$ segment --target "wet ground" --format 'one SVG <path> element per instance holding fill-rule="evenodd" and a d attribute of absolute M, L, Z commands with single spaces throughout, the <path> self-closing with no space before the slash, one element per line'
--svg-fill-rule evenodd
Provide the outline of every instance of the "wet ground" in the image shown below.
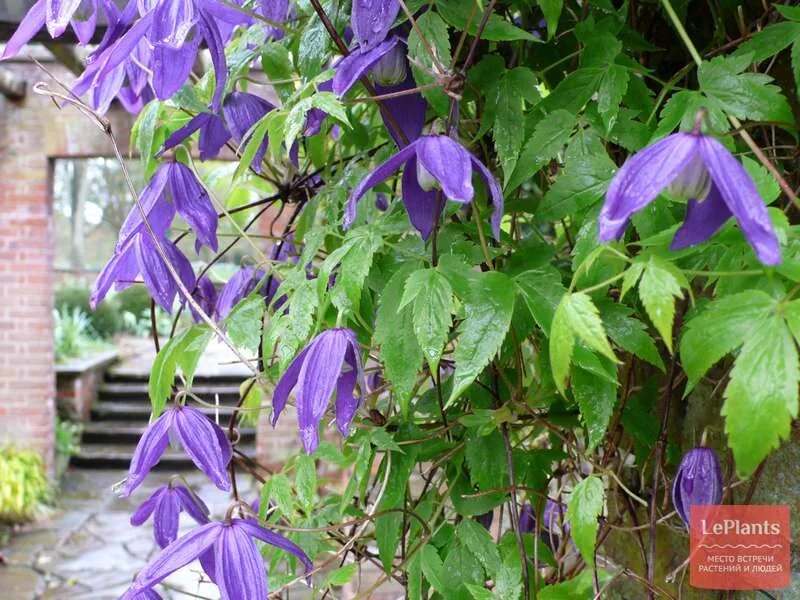
<path fill-rule="evenodd" d="M 129 585 L 133 576 L 158 549 L 153 538 L 151 520 L 138 528 L 129 524 L 130 513 L 157 487 L 167 482 L 171 474 L 153 472 L 131 498 L 121 500 L 112 491 L 112 485 L 124 477 L 124 471 L 72 470 L 64 476 L 57 506 L 49 517 L 14 534 L 9 545 L 1 549 L 6 564 L 0 565 L 0 597 L 12 600 L 103 600 L 117 598 Z M 165 599 L 194 597 L 219 598 L 216 587 L 209 583 L 196 562 L 169 578 L 158 590 Z M 219 491 L 201 473 L 186 473 L 187 480 L 208 505 L 213 515 L 220 515 L 227 508 L 229 497 L 227 493 Z M 181 532 L 190 529 L 194 523 L 187 515 L 181 514 Z"/>

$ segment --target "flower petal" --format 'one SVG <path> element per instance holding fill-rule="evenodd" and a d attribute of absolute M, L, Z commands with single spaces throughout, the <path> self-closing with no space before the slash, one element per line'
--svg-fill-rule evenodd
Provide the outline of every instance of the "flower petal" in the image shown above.
<path fill-rule="evenodd" d="M 445 196 L 449 199 L 458 202 L 467 203 L 471 201 L 474 195 L 474 190 L 471 182 L 472 176 L 472 162 L 470 153 L 459 143 L 447 136 L 441 135 L 430 135 L 419 138 L 417 154 L 418 159 L 422 165 L 440 184 Z"/>
<path fill-rule="evenodd" d="M 139 441 L 132 457 L 127 478 L 120 494 L 123 497 L 128 497 L 143 481 L 148 473 L 159 461 L 169 442 L 168 433 L 173 423 L 174 411 L 168 408 L 157 419 L 148 426 Z"/>
<path fill-rule="evenodd" d="M 24 45 L 30 41 L 42 28 L 45 24 L 45 0 L 37 0 L 31 7 L 21 21 L 11 37 L 6 44 L 2 55 L 0 59 L 6 59 L 17 55 Z"/>
<path fill-rule="evenodd" d="M 95 0 L 80 0 L 79 5 L 72 17 L 70 24 L 78 39 L 80 45 L 85 45 L 89 43 L 96 29 L 97 13 Z"/>
<path fill-rule="evenodd" d="M 266 568 L 254 540 L 243 530 L 232 525 L 224 528 L 214 549 L 216 583 L 219 588 L 222 600 L 262 600 L 266 598 L 268 593 Z"/>
<path fill-rule="evenodd" d="M 71 19 L 73 14 L 77 9 L 81 0 L 47 0 L 46 4 L 45 19 L 46 27 L 51 37 L 56 38 L 63 34 Z"/>
<path fill-rule="evenodd" d="M 272 405 L 272 426 L 275 427 L 278 419 L 287 402 L 290 393 L 295 387 L 308 351 L 309 346 L 305 346 L 289 365 L 281 377 L 273 392 Z"/>
<path fill-rule="evenodd" d="M 154 515 L 154 536 L 157 543 L 163 549 L 177 538 L 179 524 L 180 502 L 173 489 L 166 488 L 164 494 L 162 494 L 156 507 Z"/>
<path fill-rule="evenodd" d="M 175 296 L 178 291 L 177 284 L 158 251 L 155 242 L 148 232 L 137 233 L 135 243 L 137 261 L 142 278 L 152 297 L 166 312 L 170 313 Z M 162 239 L 158 242 L 186 287 L 191 290 L 194 286 L 194 278 L 191 265 L 182 253 L 172 243 Z"/>
<path fill-rule="evenodd" d="M 313 569 L 313 563 L 303 550 L 293 542 L 278 534 L 270 531 L 261 526 L 255 521 L 251 519 L 237 519 L 233 521 L 233 527 L 246 531 L 248 535 L 280 549 L 295 555 L 303 564 L 307 573 Z"/>
<path fill-rule="evenodd" d="M 419 232 L 423 239 L 427 241 L 441 216 L 444 206 L 443 198 L 437 210 L 437 190 L 425 191 L 419 184 L 417 176 L 417 157 L 412 157 L 406 165 L 402 177 L 402 201 L 408 214 L 410 222 Z"/>
<path fill-rule="evenodd" d="M 209 517 L 210 513 L 208 508 L 199 496 L 194 495 L 185 487 L 181 485 L 175 485 L 173 489 L 178 498 L 183 509 L 196 521 L 201 524 L 209 522 Z"/>
<path fill-rule="evenodd" d="M 416 152 L 418 142 L 414 142 L 401 149 L 395 154 L 374 170 L 363 180 L 359 184 L 352 193 L 345 208 L 345 213 L 343 221 L 343 227 L 348 228 L 355 219 L 357 204 L 363 195 L 370 189 L 387 179 L 410 159 Z"/>
<path fill-rule="evenodd" d="M 123 595 L 119 600 L 133 600 L 144 590 L 150 588 L 161 581 L 174 572 L 196 559 L 219 538 L 223 524 L 218 522 L 212 522 L 194 529 L 162 550 L 139 572 L 130 588 Z"/>
<path fill-rule="evenodd" d="M 225 54 L 225 45 L 221 37 L 221 33 L 214 19 L 203 11 L 201 15 L 200 25 L 203 32 L 203 37 L 209 50 L 215 74 L 215 88 L 212 100 L 212 108 L 216 113 L 220 110 L 223 96 L 228 77 L 228 72 Z"/>
<path fill-rule="evenodd" d="M 166 492 L 166 487 L 163 486 L 156 489 L 133 513 L 130 518 L 130 522 L 132 526 L 139 526 L 146 522 L 158 504 L 162 495 Z"/>
<path fill-rule="evenodd" d="M 487 167 L 475 157 L 471 155 L 472 165 L 478 172 L 486 185 L 493 207 L 492 217 L 490 221 L 493 233 L 496 239 L 500 240 L 500 227 L 504 212 L 504 197 L 498 181 Z"/>
<path fill-rule="evenodd" d="M 757 191 L 754 183 L 741 164 L 722 144 L 715 139 L 707 136 L 701 136 L 700 151 L 705 164 L 725 203 L 735 217 L 745 237 L 755 251 L 759 261 L 766 265 L 776 265 L 781 263 L 781 252 L 776 234 L 764 203 Z"/>
<path fill-rule="evenodd" d="M 194 231 L 197 239 L 196 248 L 197 252 L 204 245 L 208 246 L 212 251 L 216 252 L 218 248 L 217 233 L 218 217 L 207 191 L 199 181 L 192 170 L 182 163 L 175 161 L 168 166 L 169 174 L 168 184 L 177 211 Z"/>
<path fill-rule="evenodd" d="M 94 284 L 90 298 L 90 307 L 94 310 L 105 297 L 112 286 L 116 281 L 117 287 L 126 286 L 135 280 L 139 272 L 134 245 L 129 243 L 125 248 L 116 252 L 103 268 Z"/>
<path fill-rule="evenodd" d="M 345 359 L 345 363 L 349 368 L 342 372 L 337 381 L 336 390 L 335 411 L 337 427 L 344 438 L 348 435 L 350 423 L 357 410 L 360 403 L 360 398 L 354 397 L 354 394 L 358 371 L 352 346 L 346 352 Z"/>
<path fill-rule="evenodd" d="M 360 48 L 352 52 L 341 60 L 336 66 L 333 81 L 333 92 L 340 97 L 344 96 L 356 83 L 361 77 L 365 76 L 374 65 L 382 58 L 393 50 L 401 41 L 398 36 L 393 36 L 373 48 L 369 49 Z"/>
<path fill-rule="evenodd" d="M 244 267 L 233 275 L 223 287 L 218 295 L 215 310 L 215 316 L 218 321 L 228 316 L 234 307 L 243 299 L 252 293 L 266 277 L 264 271 L 254 269 L 251 267 Z M 261 289 L 263 294 L 263 283 Z"/>
<path fill-rule="evenodd" d="M 162 44 L 156 44 L 153 49 L 152 56 L 152 69 L 153 73 L 152 84 L 157 97 L 161 100 L 169 99 L 181 88 L 188 77 L 194 65 L 199 47 L 199 40 L 192 43 L 187 43 L 179 47 L 175 48 Z"/>
<path fill-rule="evenodd" d="M 227 491 L 232 487 L 227 469 L 232 453 L 230 443 L 224 435 L 216 424 L 199 411 L 193 408 L 185 406 L 175 410 L 175 424 L 178 436 L 186 453 L 198 468 L 206 474 L 219 489 Z"/>
<path fill-rule="evenodd" d="M 686 216 L 683 224 L 676 232 L 670 246 L 670 250 L 679 250 L 706 241 L 718 231 L 732 215 L 715 184 L 712 184 L 706 199 L 700 202 L 690 199 L 687 204 Z"/>
<path fill-rule="evenodd" d="M 139 198 L 139 205 L 134 204 L 127 216 L 120 230 L 117 245 L 117 252 L 133 234 L 142 229 L 143 221 L 142 212 L 144 212 L 151 226 L 157 234 L 163 236 L 169 227 L 175 214 L 175 206 L 163 199 L 163 192 L 169 176 L 169 164 L 162 164 L 156 169 L 147 185 L 142 191 Z"/>
<path fill-rule="evenodd" d="M 352 7 L 351 25 L 354 35 L 363 49 L 367 50 L 374 47 L 385 39 L 393 24 L 399 11 L 399 3 L 395 0 L 354 0 Z"/>
<path fill-rule="evenodd" d="M 174 49 L 179 48 L 187 43 L 187 39 L 190 35 L 197 21 L 198 16 L 195 10 L 194 0 L 162 0 L 155 4 L 153 25 L 147 36 L 154 46 L 162 45 Z"/>
<path fill-rule="evenodd" d="M 401 129 L 409 144 L 420 137 L 424 126 L 427 108 L 427 103 L 421 94 L 415 93 L 382 100 L 381 102 L 391 114 L 395 122 Z M 410 71 L 407 79 L 399 85 L 388 87 L 376 86 L 376 91 L 379 96 L 412 89 L 417 86 Z M 385 125 L 398 147 L 402 147 L 406 144 L 395 130 L 394 124 L 387 118 L 382 110 L 381 115 Z"/>
<path fill-rule="evenodd" d="M 699 136 L 688 133 L 676 133 L 656 142 L 633 155 L 616 173 L 608 188 L 605 201 L 599 216 L 599 240 L 606 241 L 620 238 L 627 226 L 630 216 L 648 204 L 677 177 L 690 162 L 698 150 Z"/>

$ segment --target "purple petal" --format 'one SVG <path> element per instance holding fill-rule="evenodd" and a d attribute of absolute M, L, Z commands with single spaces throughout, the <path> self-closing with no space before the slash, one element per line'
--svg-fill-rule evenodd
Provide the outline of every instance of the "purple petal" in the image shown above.
<path fill-rule="evenodd" d="M 177 538 L 179 524 L 180 502 L 173 489 L 167 488 L 165 493 L 161 495 L 160 499 L 154 513 L 154 536 L 157 543 L 163 549 Z"/>
<path fill-rule="evenodd" d="M 156 489 L 133 513 L 130 518 L 130 522 L 132 526 L 139 526 L 146 522 L 158 504 L 162 495 L 166 493 L 167 487 L 163 486 Z"/>
<path fill-rule="evenodd" d="M 236 272 L 222 288 L 217 299 L 215 314 L 216 320 L 221 320 L 228 316 L 234 307 L 243 299 L 253 292 L 262 280 L 266 279 L 266 274 L 260 270 L 256 270 L 250 267 L 244 267 Z M 264 293 L 263 285 L 260 292 Z"/>
<path fill-rule="evenodd" d="M 367 50 L 382 42 L 386 37 L 392 26 L 399 11 L 399 5 L 397 0 L 354 0 L 352 7 L 351 25 L 354 35 L 363 49 Z"/>
<path fill-rule="evenodd" d="M 210 513 L 208 508 L 202 500 L 198 496 L 194 495 L 185 487 L 181 485 L 175 485 L 173 489 L 178 498 L 183 509 L 197 522 L 201 524 L 208 523 Z"/>
<path fill-rule="evenodd" d="M 444 205 L 443 200 L 437 212 L 437 194 L 435 190 L 425 191 L 419 184 L 417 176 L 417 157 L 412 157 L 406 165 L 402 177 L 402 201 L 408 214 L 410 222 L 419 232 L 424 240 L 428 239 L 441 215 Z"/>
<path fill-rule="evenodd" d="M 343 223 L 345 229 L 349 227 L 355 219 L 356 215 L 356 210 L 358 202 L 368 190 L 386 180 L 412 157 L 416 154 L 417 148 L 418 140 L 401 149 L 395 154 L 378 167 L 363 180 L 359 184 L 352 193 L 345 208 Z"/>
<path fill-rule="evenodd" d="M 242 145 L 247 142 L 246 135 L 255 124 L 275 107 L 264 99 L 249 93 L 241 92 L 233 92 L 227 96 L 222 108 L 226 123 L 233 138 L 238 144 Z M 260 173 L 260 167 L 268 146 L 266 135 L 264 140 L 253 158 L 252 165 L 256 171 Z"/>
<path fill-rule="evenodd" d="M 171 312 L 174 299 L 178 291 L 178 286 L 158 251 L 155 242 L 148 232 L 137 233 L 135 245 L 139 269 L 145 284 L 154 300 L 167 312 Z M 162 238 L 159 242 L 161 247 L 186 288 L 191 290 L 195 284 L 193 271 L 190 263 L 174 244 Z"/>
<path fill-rule="evenodd" d="M 276 23 L 285 23 L 289 15 L 290 4 L 289 0 L 258 0 L 256 12 Z M 269 26 L 265 24 L 265 31 L 268 36 L 275 40 L 282 40 L 285 34 L 283 30 L 277 27 Z"/>
<path fill-rule="evenodd" d="M 152 228 L 158 235 L 163 236 L 171 224 L 175 213 L 175 206 L 163 199 L 163 192 L 169 176 L 169 164 L 161 164 L 154 173 L 147 185 L 142 191 L 139 198 L 140 209 L 138 205 L 134 204 L 120 230 L 117 246 L 117 251 L 126 244 L 129 238 L 135 233 L 142 230 L 143 223 L 142 212 L 146 214 Z"/>
<path fill-rule="evenodd" d="M 670 246 L 670 250 L 678 250 L 701 243 L 709 239 L 733 215 L 722 198 L 716 185 L 712 183 L 711 187 L 705 200 L 699 202 L 693 199 L 688 200 L 685 220 L 682 226 L 677 230 Z"/>
<path fill-rule="evenodd" d="M 120 494 L 123 497 L 128 497 L 142 482 L 151 469 L 158 463 L 169 442 L 168 432 L 174 421 L 174 410 L 168 408 L 162 415 L 149 425 L 138 442 L 131 461 L 127 478 Z"/>
<path fill-rule="evenodd" d="M 332 329 L 323 332 L 310 344 L 299 374 L 296 396 L 298 423 L 301 439 L 308 454 L 312 453 L 318 445 L 318 428 L 340 375 L 344 358 L 348 345 L 348 340 L 343 329 Z"/>
<path fill-rule="evenodd" d="M 177 146 L 186 140 L 197 131 L 202 129 L 215 116 L 210 113 L 201 112 L 190 119 L 187 124 L 173 132 L 166 140 L 155 156 L 160 157 L 164 152 Z"/>
<path fill-rule="evenodd" d="M 79 41 L 80 45 L 85 45 L 89 43 L 96 29 L 97 15 L 95 0 L 80 0 L 79 5 L 70 22 L 71 26 Z"/>
<path fill-rule="evenodd" d="M 422 132 L 425 122 L 427 103 L 421 94 L 414 93 L 380 101 L 390 112 L 396 123 L 401 129 L 406 139 L 410 143 L 418 139 Z M 397 86 L 387 87 L 376 86 L 376 91 L 378 95 L 388 94 L 415 88 L 417 84 L 410 73 L 405 81 Z M 396 131 L 394 125 L 387 118 L 382 110 L 381 115 L 390 134 L 399 147 L 406 145 Z"/>
<path fill-rule="evenodd" d="M 293 542 L 282 536 L 266 529 L 253 520 L 249 519 L 235 519 L 233 522 L 233 527 L 243 530 L 250 536 L 258 539 L 268 544 L 290 553 L 300 559 L 304 566 L 307 573 L 313 569 L 313 563 L 302 549 Z"/>
<path fill-rule="evenodd" d="M 227 142 L 231 136 L 227 129 L 225 122 L 222 118 L 216 115 L 212 115 L 208 122 L 200 131 L 199 141 L 200 159 L 204 161 L 211 159 L 217 156 L 222 148 Z"/>
<path fill-rule="evenodd" d="M 202 276 L 196 283 L 192 296 L 200 306 L 205 314 L 213 318 L 217 295 L 216 289 L 213 283 L 208 277 Z M 190 309 L 195 322 L 199 323 L 203 321 L 199 313 L 195 310 L 194 306 L 190 305 Z"/>
<path fill-rule="evenodd" d="M 168 184 L 176 210 L 195 232 L 197 241 L 196 248 L 198 252 L 202 245 L 206 245 L 215 253 L 218 248 L 217 233 L 218 217 L 207 191 L 197 179 L 192 170 L 182 163 L 175 161 L 168 166 L 169 173 Z"/>
<path fill-rule="evenodd" d="M 181 88 L 188 77 L 194 65 L 198 49 L 198 40 L 193 43 L 187 43 L 178 48 L 173 48 L 163 44 L 154 45 L 152 58 L 153 86 L 157 97 L 162 100 L 170 99 Z"/>
<path fill-rule="evenodd" d="M 281 377 L 273 392 L 272 405 L 272 426 L 275 427 L 278 419 L 287 402 L 289 395 L 296 385 L 310 345 L 302 349 L 289 365 Z"/>
<path fill-rule="evenodd" d="M 214 555 L 214 548 L 212 547 L 202 553 L 198 558 L 203 570 L 210 579 L 216 584 L 216 567 Z"/>
<path fill-rule="evenodd" d="M 219 489 L 226 491 L 230 489 L 231 485 L 227 467 L 232 455 L 232 451 L 230 443 L 216 424 L 199 411 L 190 407 L 182 407 L 176 411 L 175 422 L 177 433 L 185 451 L 197 467 L 206 474 Z"/>
<path fill-rule="evenodd" d="M 195 11 L 194 0 L 162 0 L 155 5 L 153 24 L 148 36 L 154 46 L 163 45 L 175 49 L 185 45 L 196 24 L 198 16 Z"/>
<path fill-rule="evenodd" d="M 470 153 L 459 143 L 446 136 L 440 135 L 430 135 L 419 138 L 417 156 L 420 163 L 439 182 L 446 197 L 451 200 L 464 203 L 470 202 L 475 194 L 471 181 L 472 175 L 472 162 Z"/>
<path fill-rule="evenodd" d="M 133 53 L 141 40 L 149 30 L 152 20 L 153 12 L 148 12 L 137 21 L 120 37 L 100 55 L 96 56 L 95 60 L 98 64 L 95 76 L 95 81 L 102 80 L 109 73 L 128 59 Z"/>
<path fill-rule="evenodd" d="M 504 212 L 504 197 L 498 181 L 485 165 L 475 157 L 471 155 L 472 165 L 479 172 L 487 188 L 493 206 L 493 210 L 491 220 L 491 225 L 494 236 L 498 241 L 500 238 L 500 227 Z"/>
<path fill-rule="evenodd" d="M 219 112 L 222 103 L 222 99 L 227 81 L 228 73 L 225 52 L 225 45 L 221 37 L 220 31 L 214 19 L 202 12 L 200 24 L 203 32 L 203 36 L 210 53 L 215 74 L 215 89 L 212 100 L 212 108 L 215 112 Z"/>
<path fill-rule="evenodd" d="M 332 91 L 340 97 L 344 96 L 356 83 L 360 78 L 367 74 L 372 67 L 383 57 L 393 50 L 401 41 L 398 36 L 393 36 L 371 49 L 359 49 L 352 52 L 336 65 Z"/>
<path fill-rule="evenodd" d="M 103 77 L 94 81 L 90 89 L 91 95 L 90 105 L 100 114 L 105 114 L 108 110 L 112 102 L 121 89 L 125 79 L 125 70 L 124 65 L 119 65 L 114 70 L 110 71 Z"/>
<path fill-rule="evenodd" d="M 686 167 L 698 151 L 699 137 L 689 133 L 676 133 L 665 138 L 636 153 L 618 170 L 609 186 L 599 218 L 599 240 L 607 241 L 621 237 L 631 215 L 640 210 L 658 196 Z"/>
<path fill-rule="evenodd" d="M 350 424 L 357 410 L 360 403 L 360 398 L 355 397 L 354 393 L 359 367 L 356 363 L 355 352 L 351 346 L 346 352 L 345 363 L 349 368 L 339 376 L 337 383 L 336 392 L 335 410 L 337 427 L 344 438 L 348 435 Z"/>
<path fill-rule="evenodd" d="M 753 182 L 741 164 L 719 141 L 707 136 L 700 136 L 700 151 L 705 164 L 725 203 L 730 211 L 735 217 L 745 237 L 755 251 L 759 261 L 766 265 L 776 265 L 781 263 L 781 253 L 777 237 L 763 201 L 759 195 Z"/>
<path fill-rule="evenodd" d="M 723 492 L 722 473 L 718 457 L 712 448 L 699 447 L 688 451 L 684 456 L 679 466 L 673 486 L 672 493 L 674 507 L 688 528 L 690 521 L 690 509 L 692 505 L 702 505 L 717 504 L 721 501 Z"/>
<path fill-rule="evenodd" d="M 130 244 L 125 248 L 116 252 L 100 273 L 93 287 L 90 299 L 90 306 L 94 310 L 105 297 L 113 284 L 117 281 L 117 288 L 125 287 L 135 280 L 139 272 L 134 245 Z"/>
<path fill-rule="evenodd" d="M 20 22 L 17 28 L 6 44 L 1 59 L 6 59 L 17 55 L 24 45 L 30 41 L 42 28 L 45 24 L 45 0 L 37 0 L 29 10 Z"/>
<path fill-rule="evenodd" d="M 214 548 L 216 583 L 220 591 L 222 600 L 262 600 L 267 597 L 267 574 L 263 560 L 253 540 L 244 530 L 232 525 L 224 528 Z"/>
<path fill-rule="evenodd" d="M 304 136 L 310 137 L 319 133 L 325 118 L 327 117 L 327 113 L 319 108 L 313 108 L 306 114 L 306 122 L 304 130 Z M 317 90 L 321 92 L 331 92 L 333 89 L 333 80 L 328 80 L 317 85 Z"/>
<path fill-rule="evenodd" d="M 81 0 L 46 0 L 45 21 L 47 29 L 52 38 L 56 38 L 63 34 L 71 19 L 73 14 L 77 9 Z"/>
<path fill-rule="evenodd" d="M 212 546 L 219 537 L 224 525 L 218 521 L 197 527 L 162 550 L 139 572 L 132 585 L 120 600 L 133 600 L 137 594 L 155 585 L 174 572 L 196 559 L 205 551 Z"/>

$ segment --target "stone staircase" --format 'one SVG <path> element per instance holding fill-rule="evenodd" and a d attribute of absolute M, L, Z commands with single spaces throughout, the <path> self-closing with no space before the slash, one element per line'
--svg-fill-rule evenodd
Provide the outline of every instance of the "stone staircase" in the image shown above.
<path fill-rule="evenodd" d="M 91 411 L 91 420 L 84 425 L 80 452 L 71 458 L 71 465 L 84 468 L 114 468 L 127 469 L 137 443 L 148 424 L 151 409 L 148 394 L 148 381 L 146 373 L 115 372 L 113 369 L 107 372 Z M 215 374 L 195 376 L 192 392 L 210 404 L 218 403 L 220 408 L 200 407 L 196 403 L 192 405 L 214 418 L 216 412 L 224 430 L 227 426 L 227 421 L 239 397 L 239 386 L 244 378 L 236 375 Z M 194 469 L 194 465 L 182 449 L 169 446 L 156 468 L 173 470 Z M 255 445 L 255 428 L 241 428 L 239 446 L 243 451 L 251 453 Z"/>

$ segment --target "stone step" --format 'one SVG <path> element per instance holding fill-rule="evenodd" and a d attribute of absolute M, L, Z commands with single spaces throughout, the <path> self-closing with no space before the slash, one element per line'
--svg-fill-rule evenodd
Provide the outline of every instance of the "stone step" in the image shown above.
<path fill-rule="evenodd" d="M 148 401 L 148 382 L 104 382 L 99 389 L 99 399 L 106 401 L 116 401 L 143 400 Z M 214 402 L 217 395 L 221 404 L 228 404 L 237 402 L 239 398 L 239 384 L 221 383 L 206 383 L 194 382 L 191 388 L 192 393 L 207 401 Z"/>
<path fill-rule="evenodd" d="M 147 418 L 138 422 L 128 421 L 116 421 L 112 420 L 102 421 L 94 421 L 86 423 L 83 428 L 82 445 L 87 446 L 97 444 L 120 443 L 125 442 L 135 445 L 147 427 Z M 242 442 L 250 442 L 255 440 L 255 428 L 248 427 L 239 429 Z"/>
<path fill-rule="evenodd" d="M 116 444 L 87 444 L 82 446 L 79 452 L 71 458 L 70 465 L 77 467 L 102 468 L 113 468 L 128 469 L 135 446 L 131 444 L 114 443 Z M 159 470 L 192 470 L 197 468 L 192 462 L 183 449 L 175 449 L 169 446 L 154 469 Z M 243 444 L 240 449 L 250 455 L 254 454 L 254 444 Z"/>
<path fill-rule="evenodd" d="M 135 423 L 148 423 L 151 411 L 150 401 L 144 398 L 137 401 L 100 401 L 94 404 L 91 411 L 91 422 L 116 421 L 131 421 Z M 193 407 L 208 415 L 213 417 L 217 411 L 222 415 L 227 416 L 233 411 L 234 405 L 221 405 L 217 408 L 199 406 L 195 404 Z"/>
<path fill-rule="evenodd" d="M 194 377 L 194 381 L 196 385 L 223 385 L 238 386 L 248 377 L 245 375 L 216 375 L 196 373 Z M 125 371 L 121 372 L 111 369 L 105 373 L 104 381 L 108 383 L 120 383 L 147 384 L 149 377 L 149 373 L 145 372 L 129 372 Z"/>

